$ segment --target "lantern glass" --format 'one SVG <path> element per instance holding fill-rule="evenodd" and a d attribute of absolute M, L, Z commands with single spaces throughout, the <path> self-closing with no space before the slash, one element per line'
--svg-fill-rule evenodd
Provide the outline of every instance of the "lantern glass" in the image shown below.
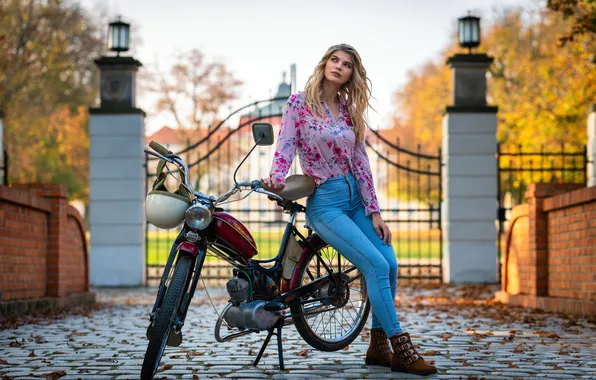
<path fill-rule="evenodd" d="M 129 43 L 130 35 L 129 31 L 130 25 L 126 23 L 120 21 L 116 21 L 109 24 L 108 37 L 108 49 L 112 51 L 120 52 L 129 50 Z"/>
<path fill-rule="evenodd" d="M 471 48 L 479 46 L 480 42 L 480 29 L 479 18 L 474 16 L 468 15 L 468 16 L 460 18 L 458 26 L 459 42 L 460 46 L 463 47 Z"/>

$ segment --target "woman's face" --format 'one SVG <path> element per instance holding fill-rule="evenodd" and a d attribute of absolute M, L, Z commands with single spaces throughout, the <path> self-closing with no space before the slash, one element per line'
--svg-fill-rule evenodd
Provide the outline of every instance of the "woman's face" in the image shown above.
<path fill-rule="evenodd" d="M 339 50 L 332 53 L 332 54 L 327 61 L 325 67 L 325 79 L 340 86 L 346 83 L 351 77 L 353 70 L 353 63 L 351 55 L 343 51 Z"/>

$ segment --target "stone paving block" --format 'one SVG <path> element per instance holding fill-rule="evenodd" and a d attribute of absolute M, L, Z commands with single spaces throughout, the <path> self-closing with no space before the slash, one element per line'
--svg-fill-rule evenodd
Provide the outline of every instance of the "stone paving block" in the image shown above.
<path fill-rule="evenodd" d="M 366 379 L 412 379 L 415 375 L 404 373 L 398 372 L 394 372 L 388 371 L 390 372 L 366 374 Z M 424 378 L 431 379 L 436 378 L 436 375 L 432 376 L 428 376 Z M 418 378 L 420 377 L 415 377 Z"/>
<path fill-rule="evenodd" d="M 267 374 L 259 373 L 252 373 L 248 374 L 244 373 L 237 372 L 226 375 L 226 378 L 250 379 L 255 379 L 270 378 L 271 376 Z"/>

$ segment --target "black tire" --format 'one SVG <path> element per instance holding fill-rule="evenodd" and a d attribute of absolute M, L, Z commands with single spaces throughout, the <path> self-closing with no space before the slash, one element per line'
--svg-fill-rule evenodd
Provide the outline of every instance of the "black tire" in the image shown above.
<path fill-rule="evenodd" d="M 176 265 L 168 287 L 164 296 L 161 308 L 155 320 L 144 359 L 141 372 L 141 380 L 147 380 L 152 379 L 158 369 L 159 363 L 163 355 L 165 348 L 173 322 L 182 299 L 185 293 L 187 282 L 191 267 L 192 261 L 190 257 L 186 256 L 181 256 Z"/>
<path fill-rule="evenodd" d="M 324 305 L 325 302 L 315 301 L 306 304 L 296 303 L 290 306 L 293 322 L 298 332 L 309 345 L 321 351 L 335 351 L 346 347 L 359 335 L 367 320 L 370 310 L 370 304 L 368 299 L 366 286 L 363 275 L 346 259 L 328 245 L 325 245 L 318 250 L 326 264 L 337 274 L 341 264 L 342 277 L 351 279 L 350 283 L 346 284 L 337 292 L 329 286 L 321 290 L 315 295 L 302 297 L 299 301 L 304 302 L 317 296 L 326 295 L 334 295 L 332 304 Z M 314 251 L 307 260 L 307 265 L 300 270 L 298 287 L 328 274 L 324 267 L 317 264 L 320 260 Z M 332 316 L 340 325 L 340 336 L 334 336 L 318 329 L 326 316 L 326 313 L 331 313 L 328 324 L 332 322 Z M 344 318 L 343 312 L 349 312 L 353 307 L 355 314 L 350 313 L 350 319 Z M 337 312 L 341 313 L 341 321 L 334 317 Z M 359 300 L 352 301 L 352 295 L 356 295 Z M 316 314 L 307 314 L 316 310 L 322 310 Z M 317 323 L 318 316 L 322 319 Z M 334 326 L 337 333 L 337 326 Z"/>

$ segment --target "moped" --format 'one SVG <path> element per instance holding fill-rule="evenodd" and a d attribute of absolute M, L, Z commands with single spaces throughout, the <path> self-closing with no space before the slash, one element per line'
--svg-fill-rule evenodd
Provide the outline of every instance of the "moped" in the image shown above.
<path fill-rule="evenodd" d="M 210 255 L 229 263 L 232 268 L 232 277 L 226 284 L 229 301 L 215 322 L 215 339 L 220 343 L 253 333 L 268 332 L 263 344 L 253 363 L 257 366 L 273 334 L 277 337 L 279 368 L 284 369 L 281 332 L 283 327 L 293 324 L 303 339 L 314 348 L 323 351 L 335 351 L 346 347 L 359 335 L 367 320 L 370 310 L 365 281 L 359 270 L 309 228 L 305 237 L 296 226 L 297 215 L 306 211 L 305 207 L 296 201 L 315 193 L 315 184 L 309 176 L 293 175 L 286 178 L 286 188 L 278 194 L 264 189 L 260 180 L 236 181 L 238 169 L 256 147 L 272 145 L 274 140 L 272 126 L 268 123 L 256 123 L 251 126 L 255 144 L 234 171 L 234 184 L 226 193 L 219 196 L 207 195 L 193 189 L 185 162 L 178 156 L 154 141 L 149 144 L 153 151 L 146 149 L 145 153 L 160 158 L 160 167 L 175 177 L 168 164 L 173 165 L 180 175 L 179 181 L 189 196 L 190 201 L 182 206 L 178 212 L 182 228 L 173 243 L 158 288 L 155 302 L 149 315 L 149 324 L 146 334 L 149 341 L 142 367 L 141 379 L 152 379 L 155 375 L 167 345 L 174 347 L 181 345 L 184 322 L 200 277 L 205 258 Z M 273 259 L 257 260 L 258 248 L 249 230 L 237 219 L 221 208 L 234 194 L 248 192 L 241 200 L 254 193 L 262 194 L 278 204 L 289 217 L 276 255 Z M 226 324 L 229 334 L 222 337 L 221 326 Z M 151 222 L 146 204 L 147 220 Z"/>

